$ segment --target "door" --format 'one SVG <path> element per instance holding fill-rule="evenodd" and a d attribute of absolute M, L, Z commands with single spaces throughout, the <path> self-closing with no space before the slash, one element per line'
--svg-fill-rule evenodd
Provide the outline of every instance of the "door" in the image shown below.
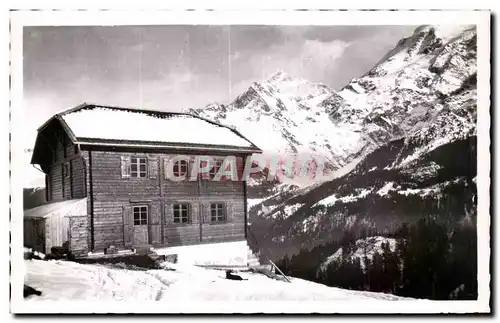
<path fill-rule="evenodd" d="M 133 206 L 132 211 L 133 209 L 133 246 L 145 245 L 149 244 L 148 224 L 149 218 L 149 207 L 146 205 L 140 205 L 136 206 Z"/>
<path fill-rule="evenodd" d="M 50 252 L 50 250 L 45 250 L 45 221 L 42 219 L 38 219 L 34 221 L 35 240 L 33 250 L 41 252 L 46 254 Z"/>

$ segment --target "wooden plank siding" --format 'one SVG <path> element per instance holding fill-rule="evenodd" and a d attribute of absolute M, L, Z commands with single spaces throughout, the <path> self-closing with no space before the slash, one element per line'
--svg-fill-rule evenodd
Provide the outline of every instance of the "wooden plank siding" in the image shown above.
<path fill-rule="evenodd" d="M 55 164 L 52 164 L 50 168 L 50 173 L 51 187 L 52 191 L 50 195 L 52 200 L 50 201 L 55 202 L 63 200 L 63 190 L 62 169 L 62 165 L 59 163 Z"/>
<path fill-rule="evenodd" d="M 70 231 L 69 222 L 69 218 L 64 215 L 66 214 L 60 214 L 48 217 L 44 219 L 45 225 L 45 253 L 51 252 L 51 248 L 55 246 L 61 246 L 69 240 L 69 229 Z"/>
<path fill-rule="evenodd" d="M 133 213 L 132 209 L 134 205 L 148 207 L 149 243 L 155 246 L 174 246 L 213 242 L 245 240 L 244 189 L 242 181 L 234 181 L 214 182 L 210 180 L 190 181 L 173 181 L 165 177 L 165 159 L 172 157 L 168 154 L 148 153 L 130 153 L 92 150 L 90 153 L 91 159 L 92 184 L 86 175 L 87 194 L 93 201 L 94 250 L 98 251 L 113 245 L 119 248 L 133 248 Z M 147 158 L 147 178 L 135 178 L 123 173 L 127 166 L 122 167 L 123 163 L 130 157 Z M 226 207 L 227 223 L 217 224 L 210 224 L 210 203 L 224 203 Z M 173 223 L 173 204 L 186 203 L 190 205 L 190 222 L 181 224 Z M 240 177 L 243 170 L 243 159 L 239 157 L 237 165 Z M 89 165 L 89 152 L 85 153 L 83 158 L 85 165 Z"/>
<path fill-rule="evenodd" d="M 54 157 L 52 163 L 49 167 L 49 173 L 47 177 L 47 189 L 52 190 L 46 194 L 50 198 L 50 202 L 57 202 L 65 199 L 82 198 L 86 196 L 85 181 L 86 165 L 82 153 L 72 144 L 67 136 L 63 133 L 53 137 L 59 138 L 54 140 L 51 144 L 54 149 L 53 155 Z M 63 176 L 63 169 L 66 166 L 67 176 Z"/>
<path fill-rule="evenodd" d="M 85 162 L 82 156 L 78 156 L 70 160 L 71 166 L 70 178 L 71 182 L 71 193 L 73 198 L 82 198 L 86 196 L 85 187 L 86 183 L 85 174 L 86 170 L 85 169 Z"/>

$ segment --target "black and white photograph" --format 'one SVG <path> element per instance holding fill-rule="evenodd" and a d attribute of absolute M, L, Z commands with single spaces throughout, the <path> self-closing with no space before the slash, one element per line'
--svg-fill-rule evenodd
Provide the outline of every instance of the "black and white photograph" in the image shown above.
<path fill-rule="evenodd" d="M 11 313 L 331 313 L 490 313 L 490 11 L 295 11 L 262 12 L 258 17 L 250 12 L 200 11 L 104 12 L 99 11 L 11 11 L 11 97 L 10 104 L 11 196 Z"/>

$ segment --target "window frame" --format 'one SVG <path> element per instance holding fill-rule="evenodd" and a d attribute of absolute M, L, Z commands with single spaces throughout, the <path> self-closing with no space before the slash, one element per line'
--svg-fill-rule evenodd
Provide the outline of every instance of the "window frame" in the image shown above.
<path fill-rule="evenodd" d="M 220 170 L 222 167 L 223 163 L 223 159 L 214 159 L 214 163 L 208 173 L 209 179 L 214 179 L 216 175 Z"/>
<path fill-rule="evenodd" d="M 130 178 L 136 178 L 141 179 L 148 178 L 148 160 L 146 157 L 132 156 L 130 158 Z M 145 170 L 143 171 L 140 170 L 140 165 L 144 164 Z M 136 170 L 134 171 L 132 166 L 136 166 Z M 139 175 L 144 174 L 144 177 Z M 143 159 L 144 163 L 142 163 Z"/>
<path fill-rule="evenodd" d="M 228 222 L 227 219 L 227 207 L 226 203 L 220 202 L 211 202 L 210 205 L 210 223 L 213 224 L 224 224 Z M 222 215 L 220 215 L 216 214 L 215 218 L 215 222 L 214 219 L 213 212 L 214 210 L 217 212 L 218 210 L 222 211 Z M 215 209 L 214 208 L 216 205 Z"/>
<path fill-rule="evenodd" d="M 180 203 L 176 203 L 172 204 L 172 223 L 176 225 L 182 225 L 191 224 L 192 222 L 191 211 L 191 207 L 190 203 L 182 202 L 178 202 Z M 183 217 L 184 219 L 182 212 L 186 211 L 186 222 L 183 222 Z M 176 218 L 176 212 L 180 212 L 180 213 Z M 176 219 L 178 219 L 178 222 L 176 222 Z M 176 207 L 178 208 L 176 211 Z M 185 207 L 187 208 L 182 208 Z"/>
<path fill-rule="evenodd" d="M 173 168 L 173 175 L 177 177 L 188 176 L 189 161 L 183 159 L 182 160 L 178 160 L 174 163 Z M 185 168 L 185 172 L 184 173 L 182 172 L 183 168 Z M 176 168 L 177 165 L 177 170 Z"/>
<path fill-rule="evenodd" d="M 136 226 L 149 225 L 149 205 L 141 204 L 139 205 L 132 205 L 132 216 L 133 226 Z M 138 214 L 139 212 L 139 217 L 140 218 L 136 219 L 136 209 L 139 209 Z M 145 207 L 145 218 L 143 218 L 143 210 Z M 140 222 L 137 225 L 136 220 Z"/>

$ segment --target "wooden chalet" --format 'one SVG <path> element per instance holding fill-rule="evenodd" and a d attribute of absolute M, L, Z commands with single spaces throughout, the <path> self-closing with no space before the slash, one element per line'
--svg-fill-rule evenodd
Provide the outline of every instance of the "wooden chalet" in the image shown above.
<path fill-rule="evenodd" d="M 65 225 L 44 229 L 50 231 L 66 230 L 60 236 L 66 237 L 73 255 L 85 257 L 90 253 L 105 252 L 111 245 L 120 250 L 130 250 L 140 246 L 152 246 L 156 249 L 184 246 L 195 246 L 202 252 L 199 246 L 207 244 L 237 242 L 246 243 L 247 227 L 246 182 L 241 177 L 246 158 L 255 153 L 261 153 L 260 149 L 234 129 L 194 115 L 184 113 L 144 110 L 89 104 L 83 104 L 53 116 L 39 128 L 31 163 L 37 165 L 45 174 L 47 204 L 30 211 L 28 218 L 48 218 L 46 213 L 58 213 L 55 204 L 69 200 L 85 201 L 86 209 L 79 208 L 75 214 L 62 212 L 66 221 Z M 238 175 L 237 179 L 218 181 L 211 180 L 221 164 L 216 162 L 208 175 L 200 176 L 195 180 L 173 181 L 166 176 L 166 164 L 175 155 L 187 155 L 188 161 L 179 161 L 174 164 L 174 173 L 190 173 L 197 156 L 212 156 L 218 161 L 227 156 L 235 156 Z M 45 247 L 54 243 L 44 242 L 41 252 L 48 252 Z M 25 228 L 25 236 L 33 231 Z"/>

